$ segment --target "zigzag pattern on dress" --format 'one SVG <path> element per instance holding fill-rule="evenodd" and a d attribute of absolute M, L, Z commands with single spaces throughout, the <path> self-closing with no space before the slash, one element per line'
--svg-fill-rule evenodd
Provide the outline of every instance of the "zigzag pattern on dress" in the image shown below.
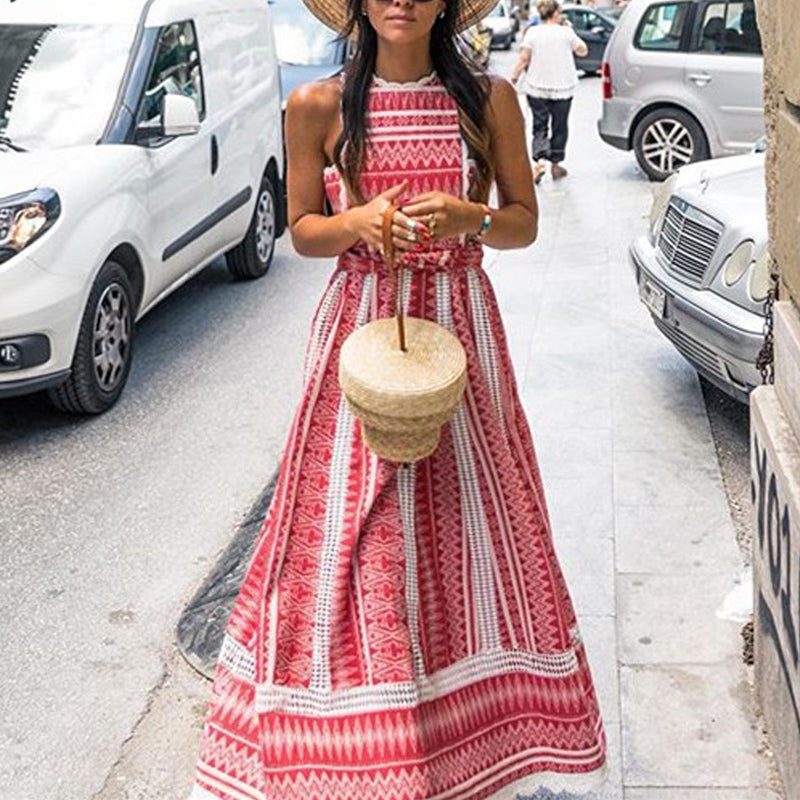
<path fill-rule="evenodd" d="M 291 425 L 274 496 L 230 620 L 203 735 L 193 800 L 513 800 L 517 795 L 567 792 L 574 800 L 603 778 L 606 744 L 597 701 L 575 614 L 555 552 L 533 441 L 521 404 L 496 299 L 482 266 L 480 246 L 450 239 L 402 257 L 407 313 L 444 322 L 465 345 L 469 383 L 455 421 L 443 427 L 439 449 L 408 471 L 370 454 L 337 386 L 338 354 L 346 337 L 365 320 L 390 315 L 394 286 L 381 255 L 360 243 L 341 256 L 312 322 L 303 370 L 303 394 Z M 368 161 L 359 183 L 367 199 L 406 179 L 410 194 L 433 189 L 467 197 L 470 172 L 455 105 L 434 74 L 413 85 L 374 84 L 370 92 Z M 347 198 L 335 167 L 324 171 L 325 192 L 335 213 L 346 208 Z"/>

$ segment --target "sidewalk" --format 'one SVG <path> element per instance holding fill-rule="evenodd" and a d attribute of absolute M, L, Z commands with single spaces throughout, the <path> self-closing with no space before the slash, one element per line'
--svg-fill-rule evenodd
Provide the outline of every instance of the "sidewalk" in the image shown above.
<path fill-rule="evenodd" d="M 556 184 L 547 175 L 539 187 L 541 241 L 525 252 L 496 253 L 488 269 L 503 311 L 522 397 L 533 431 L 550 506 L 556 545 L 581 621 L 608 731 L 611 781 L 603 800 L 775 800 L 767 787 L 767 763 L 760 755 L 749 684 L 741 655 L 740 623 L 721 619 L 717 612 L 736 583 L 742 567 L 696 374 L 654 328 L 639 300 L 626 252 L 629 241 L 646 228 L 651 188 L 636 170 L 633 155 L 611 150 L 594 132 L 600 98 L 598 81 L 582 81 L 570 121 L 569 176 Z"/>

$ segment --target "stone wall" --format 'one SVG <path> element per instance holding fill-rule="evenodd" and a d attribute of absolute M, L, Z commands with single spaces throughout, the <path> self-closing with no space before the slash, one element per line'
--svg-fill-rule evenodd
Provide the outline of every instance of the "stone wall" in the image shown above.
<path fill-rule="evenodd" d="M 756 0 L 765 56 L 764 79 L 765 120 L 768 139 L 767 178 L 770 250 L 780 281 L 781 302 L 775 306 L 775 385 L 758 388 L 751 397 L 751 443 L 754 513 L 754 610 L 756 691 L 769 729 L 770 740 L 786 786 L 788 800 L 800 800 L 800 311 L 800 96 L 800 6 L 796 0 Z"/>

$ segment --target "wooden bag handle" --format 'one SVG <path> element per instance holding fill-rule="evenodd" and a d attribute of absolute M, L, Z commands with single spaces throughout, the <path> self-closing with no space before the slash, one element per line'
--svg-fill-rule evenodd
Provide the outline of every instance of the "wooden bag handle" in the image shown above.
<path fill-rule="evenodd" d="M 406 352 L 404 317 L 402 303 L 401 281 L 395 263 L 395 252 L 392 233 L 393 218 L 395 213 L 399 210 L 399 206 L 392 204 L 383 212 L 382 221 L 383 252 L 391 276 L 394 282 L 394 293 L 395 315 L 397 323 L 399 348 L 402 352 Z"/>

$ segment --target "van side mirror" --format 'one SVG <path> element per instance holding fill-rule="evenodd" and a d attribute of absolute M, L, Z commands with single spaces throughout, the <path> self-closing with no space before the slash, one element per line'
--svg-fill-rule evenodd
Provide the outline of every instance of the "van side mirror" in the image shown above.
<path fill-rule="evenodd" d="M 167 93 L 163 96 L 162 107 L 163 135 L 169 137 L 192 135 L 197 134 L 200 130 L 200 122 L 197 107 L 193 99 L 184 95 Z"/>

